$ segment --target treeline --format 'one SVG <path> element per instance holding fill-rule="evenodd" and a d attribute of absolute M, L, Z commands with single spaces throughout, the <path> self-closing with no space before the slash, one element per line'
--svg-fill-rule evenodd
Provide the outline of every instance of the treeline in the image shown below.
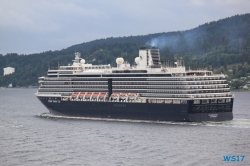
<path fill-rule="evenodd" d="M 67 65 L 73 61 L 75 52 L 80 52 L 86 63 L 99 64 L 110 64 L 114 66 L 116 65 L 115 61 L 117 57 L 122 57 L 131 64 L 134 64 L 134 60 L 138 55 L 139 48 L 142 46 L 155 46 L 161 48 L 161 60 L 172 59 L 183 59 L 187 69 L 207 69 L 230 74 L 231 78 L 243 77 L 250 73 L 249 65 L 250 63 L 250 14 L 245 14 L 243 15 L 238 15 L 228 18 L 203 24 L 196 28 L 190 30 L 173 32 L 152 34 L 141 36 L 135 36 L 100 39 L 72 46 L 66 49 L 58 51 L 48 51 L 36 54 L 24 55 L 20 55 L 12 53 L 4 56 L 0 54 L 0 68 L 10 67 L 14 67 L 16 71 L 15 73 L 7 76 L 0 76 L 0 86 L 6 86 L 11 83 L 15 86 L 22 86 L 37 85 L 37 77 L 45 75 L 49 67 L 54 67 L 60 65 Z"/>

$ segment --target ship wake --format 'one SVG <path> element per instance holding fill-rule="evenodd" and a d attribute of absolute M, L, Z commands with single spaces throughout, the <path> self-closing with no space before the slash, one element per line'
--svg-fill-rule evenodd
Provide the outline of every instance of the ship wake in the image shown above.
<path fill-rule="evenodd" d="M 38 117 L 45 118 L 67 119 L 84 120 L 103 121 L 118 122 L 122 122 L 141 123 L 146 123 L 159 124 L 178 125 L 197 126 L 219 127 L 223 127 L 242 128 L 250 128 L 250 119 L 234 119 L 230 121 L 212 122 L 213 121 L 199 122 L 178 122 L 168 121 L 170 122 L 162 121 L 158 121 L 142 120 L 124 119 L 119 119 L 103 118 L 85 117 L 64 116 L 49 114 L 51 113 L 43 113 L 39 115 L 38 116 Z"/>

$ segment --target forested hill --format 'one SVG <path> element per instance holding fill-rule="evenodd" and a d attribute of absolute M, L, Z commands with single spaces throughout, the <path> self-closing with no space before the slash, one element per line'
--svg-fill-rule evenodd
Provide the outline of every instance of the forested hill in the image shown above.
<path fill-rule="evenodd" d="M 243 48 L 249 46 L 250 42 L 250 36 L 249 32 L 250 22 L 250 14 L 243 15 L 238 15 L 228 18 L 217 21 L 206 23 L 196 28 L 190 30 L 173 32 L 161 33 L 153 34 L 142 36 L 136 36 L 124 37 L 101 39 L 77 45 L 71 46 L 63 51 L 70 51 L 88 49 L 93 47 L 93 46 L 105 44 L 122 43 L 131 42 L 143 45 L 147 44 L 148 45 L 152 44 L 161 48 L 168 47 L 173 53 L 200 52 L 206 52 L 214 49 L 220 46 L 226 47 L 230 49 L 234 47 L 237 48 L 241 47 Z"/>
<path fill-rule="evenodd" d="M 117 57 L 122 57 L 127 61 L 133 64 L 135 56 L 138 56 L 138 51 L 141 46 L 158 46 L 161 50 L 161 59 L 172 59 L 181 58 L 185 60 L 185 64 L 187 68 L 195 69 L 197 68 L 220 69 L 220 72 L 227 72 L 229 69 L 233 69 L 232 77 L 246 76 L 246 75 L 250 70 L 247 64 L 250 64 L 250 14 L 246 14 L 242 15 L 238 15 L 201 25 L 193 29 L 184 31 L 168 32 L 138 36 L 118 37 L 113 37 L 104 39 L 100 39 L 89 42 L 78 44 L 59 51 L 48 51 L 41 53 L 27 55 L 9 54 L 4 56 L 0 54 L 0 68 L 9 67 L 13 67 L 16 69 L 16 73 L 6 76 L 0 76 L 0 86 L 7 86 L 10 82 L 17 86 L 22 86 L 37 85 L 37 78 L 46 74 L 48 67 L 60 65 L 66 65 L 72 62 L 71 60 L 74 59 L 74 52 L 81 52 L 82 56 L 88 63 L 99 64 L 110 64 L 114 66 Z"/>

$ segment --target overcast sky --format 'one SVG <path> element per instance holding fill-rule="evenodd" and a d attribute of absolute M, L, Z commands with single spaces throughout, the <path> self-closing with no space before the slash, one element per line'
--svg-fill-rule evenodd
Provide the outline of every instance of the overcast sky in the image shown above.
<path fill-rule="evenodd" d="M 143 35 L 155 33 L 166 32 L 191 29 L 208 22 L 232 16 L 238 14 L 250 13 L 250 0 L 0 0 L 0 54 L 13 53 L 23 54 L 38 53 L 50 50 L 60 50 L 69 46 L 102 38 L 113 37 L 136 35 Z"/>

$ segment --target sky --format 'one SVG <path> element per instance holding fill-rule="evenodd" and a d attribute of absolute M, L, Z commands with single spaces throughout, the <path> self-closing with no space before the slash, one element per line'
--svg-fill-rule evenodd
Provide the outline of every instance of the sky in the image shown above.
<path fill-rule="evenodd" d="M 208 22 L 214 21 L 239 14 L 250 13 L 250 0 L 90 0 L 6 0 L 0 0 L 0 54 L 4 55 L 8 53 L 29 54 L 52 50 L 60 50 L 71 46 L 77 44 L 103 38 L 112 37 L 116 37 L 144 35 L 156 33 L 187 30 L 191 29 Z"/>

